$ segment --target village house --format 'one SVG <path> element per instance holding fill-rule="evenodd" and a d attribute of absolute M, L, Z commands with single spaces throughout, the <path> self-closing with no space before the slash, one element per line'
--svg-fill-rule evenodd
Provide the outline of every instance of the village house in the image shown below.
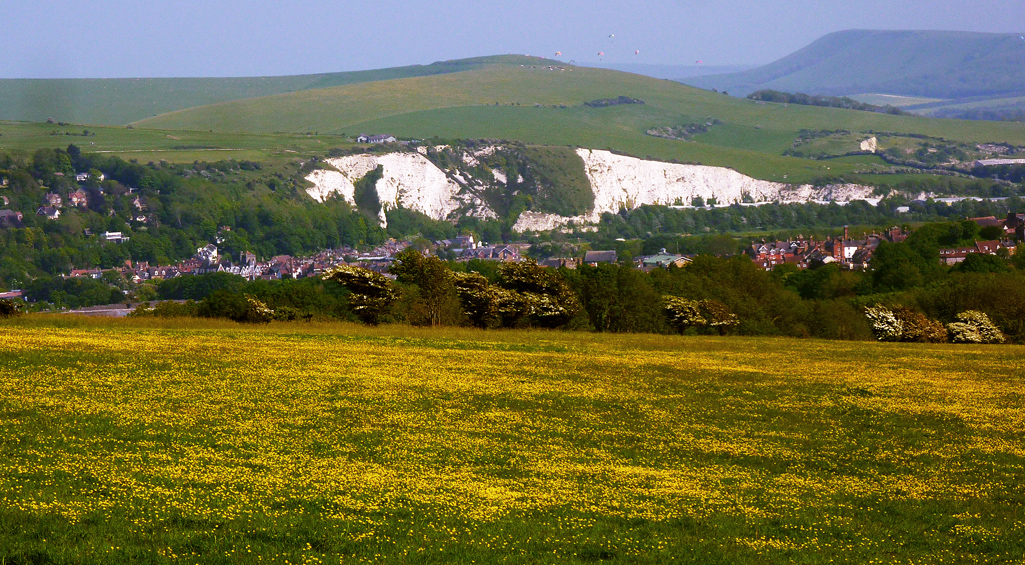
<path fill-rule="evenodd" d="M 502 245 L 500 246 L 483 246 L 464 250 L 459 259 L 465 261 L 473 259 L 487 260 L 505 262 L 516 262 L 520 260 L 520 252 L 518 248 L 508 245 Z"/>
<path fill-rule="evenodd" d="M 554 268 L 559 268 L 576 269 L 580 264 L 580 259 L 575 257 L 567 258 L 559 258 L 553 257 L 551 258 L 545 259 L 539 262 L 539 265 L 543 267 Z"/>
<path fill-rule="evenodd" d="M 22 213 L 12 210 L 0 210 L 0 227 L 7 227 L 17 225 L 22 221 L 23 217 Z"/>
<path fill-rule="evenodd" d="M 49 207 L 58 208 L 62 207 L 62 199 L 60 195 L 55 193 L 47 193 L 43 199 L 45 206 Z"/>
<path fill-rule="evenodd" d="M 80 173 L 76 174 L 76 182 L 83 183 L 88 181 L 90 177 L 90 173 Z M 97 178 L 101 182 L 105 180 L 105 175 L 101 172 Z"/>
<path fill-rule="evenodd" d="M 68 203 L 73 206 L 83 207 L 88 205 L 88 195 L 83 191 L 79 190 L 79 191 L 70 192 L 68 195 Z"/>
<path fill-rule="evenodd" d="M 198 248 L 195 257 L 207 265 L 211 265 L 217 262 L 218 256 L 218 250 L 216 246 L 212 244 L 209 244 L 203 247 Z"/>
<path fill-rule="evenodd" d="M 37 211 L 37 215 L 43 216 L 49 220 L 55 220 L 59 219 L 61 212 L 58 208 L 54 207 L 40 207 Z"/>
<path fill-rule="evenodd" d="M 446 239 L 436 242 L 438 246 L 456 250 L 474 249 L 478 246 L 471 234 L 466 236 L 457 236 L 451 239 Z"/>
<path fill-rule="evenodd" d="M 668 269 L 673 266 L 681 268 L 691 261 L 691 258 L 683 255 L 669 253 L 663 247 L 658 254 L 642 257 L 637 262 L 636 266 L 645 272 L 649 272 L 655 269 L 662 268 Z"/>
<path fill-rule="evenodd" d="M 388 273 L 391 266 L 395 260 L 393 256 L 386 256 L 380 255 L 376 256 L 359 256 L 356 265 L 376 272 L 384 274 Z"/>
<path fill-rule="evenodd" d="M 103 271 L 97 268 L 98 269 L 84 269 L 72 270 L 69 275 L 63 278 L 85 278 L 98 279 L 102 278 Z"/>
<path fill-rule="evenodd" d="M 612 250 L 610 251 L 587 251 L 584 256 L 583 263 L 593 267 L 597 266 L 600 263 L 614 263 L 618 262 L 618 255 L 616 251 Z"/>
<path fill-rule="evenodd" d="M 1021 214 L 1010 212 L 1007 217 L 1004 225 L 1006 234 L 1013 234 L 1016 240 L 1021 241 L 1025 240 L 1025 214 Z"/>
<path fill-rule="evenodd" d="M 102 232 L 100 235 L 101 240 L 111 242 L 118 243 L 122 243 L 129 240 L 129 237 L 124 236 L 122 232 L 111 232 Z"/>
<path fill-rule="evenodd" d="M 356 139 L 356 143 L 368 143 L 372 144 L 393 143 L 397 141 L 397 140 L 394 136 L 386 134 L 371 135 L 361 134 Z"/>
<path fill-rule="evenodd" d="M 1016 247 L 1011 241 L 976 241 L 973 246 L 953 248 L 943 248 L 939 250 L 941 264 L 949 266 L 955 265 L 964 261 L 968 255 L 979 253 L 980 254 L 999 255 L 1001 250 L 1005 250 L 1008 257 L 1012 255 L 1016 252 Z"/>

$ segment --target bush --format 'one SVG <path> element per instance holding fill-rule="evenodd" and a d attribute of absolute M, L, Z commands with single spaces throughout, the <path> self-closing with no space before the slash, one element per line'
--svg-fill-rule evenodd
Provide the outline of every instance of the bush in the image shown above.
<path fill-rule="evenodd" d="M 17 316 L 21 314 L 20 305 L 14 301 L 9 299 L 0 299 L 0 318 L 4 318 Z"/>
<path fill-rule="evenodd" d="M 274 311 L 269 308 L 264 302 L 249 294 L 245 294 L 246 308 L 244 316 L 241 319 L 235 320 L 244 323 L 269 323 L 274 317 Z"/>
<path fill-rule="evenodd" d="M 987 314 L 976 310 L 970 310 L 957 314 L 957 321 L 947 325 L 954 343 L 974 343 L 979 344 L 1002 343 L 1006 340 L 998 327 L 990 320 Z"/>
<path fill-rule="evenodd" d="M 892 310 L 880 305 L 866 308 L 865 315 L 871 324 L 873 333 L 879 341 L 928 342 L 941 342 L 946 341 L 947 335 L 943 325 L 909 308 L 898 306 Z"/>
<path fill-rule="evenodd" d="M 947 332 L 943 324 L 909 308 L 898 306 L 894 308 L 894 313 L 903 324 L 903 332 L 900 341 L 913 342 L 933 342 L 937 343 L 947 341 Z"/>
<path fill-rule="evenodd" d="M 717 300 L 705 299 L 707 300 L 694 301 L 674 296 L 663 296 L 663 307 L 670 324 L 678 329 L 682 335 L 689 327 L 708 328 L 713 329 L 721 335 L 725 335 L 730 328 L 737 326 L 740 322 L 738 316 L 731 311 L 727 305 Z"/>
<path fill-rule="evenodd" d="M 293 321 L 299 318 L 301 314 L 299 310 L 288 306 L 281 306 L 274 309 L 274 319 L 278 321 Z"/>
<path fill-rule="evenodd" d="M 664 310 L 668 319 L 670 324 L 678 330 L 681 334 L 691 327 L 699 327 L 707 324 L 707 320 L 701 315 L 699 302 L 686 299 L 681 297 L 671 296 L 663 296 Z"/>

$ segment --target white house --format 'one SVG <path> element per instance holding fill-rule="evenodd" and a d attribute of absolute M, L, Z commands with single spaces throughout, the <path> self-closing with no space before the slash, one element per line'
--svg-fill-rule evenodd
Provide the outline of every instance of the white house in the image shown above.
<path fill-rule="evenodd" d="M 129 237 L 125 237 L 121 232 L 102 232 L 100 235 L 102 241 L 109 241 L 117 243 L 121 243 L 130 239 Z"/>
<path fill-rule="evenodd" d="M 373 144 L 390 143 L 396 142 L 397 140 L 394 136 L 386 134 L 370 135 L 362 134 L 356 138 L 356 143 L 369 143 Z"/>

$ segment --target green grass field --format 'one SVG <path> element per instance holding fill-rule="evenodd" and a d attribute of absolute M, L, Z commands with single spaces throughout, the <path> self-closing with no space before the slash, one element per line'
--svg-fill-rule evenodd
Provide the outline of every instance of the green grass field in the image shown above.
<path fill-rule="evenodd" d="M 179 163 L 198 161 L 212 162 L 227 159 L 274 162 L 299 156 L 322 155 L 330 148 L 349 144 L 349 140 L 330 135 L 274 134 L 246 134 L 199 131 L 162 130 L 105 126 L 89 126 L 0 121 L 0 151 L 17 152 L 30 152 L 43 148 L 65 148 L 70 144 L 75 144 L 84 152 L 116 155 L 125 159 L 135 159 L 143 163 L 163 160 Z M 89 136 L 82 136 L 83 131 L 89 131 Z"/>
<path fill-rule="evenodd" d="M 339 325 L 277 325 L 253 329 L 217 322 L 104 321 L 38 317 L 0 323 L 0 557 L 2 563 L 567 563 L 1012 563 L 1025 554 L 1023 409 L 1025 350 L 1016 346 L 936 346 L 759 339 L 420 329 Z"/>
<path fill-rule="evenodd" d="M 843 174 L 856 170 L 840 163 L 828 165 L 811 160 L 781 157 L 803 130 L 846 130 L 868 137 L 870 131 L 922 134 L 954 141 L 975 142 L 998 141 L 1025 145 L 1025 125 L 1013 123 L 942 120 L 803 106 L 760 103 L 691 88 L 677 83 L 608 70 L 572 67 L 556 72 L 541 66 L 494 64 L 481 69 L 442 75 L 371 82 L 237 101 L 179 111 L 140 121 L 137 127 L 233 132 L 317 132 L 353 136 L 361 132 L 386 132 L 405 138 L 481 138 L 508 139 L 533 144 L 608 148 L 635 156 L 730 167 L 759 179 L 803 182 L 825 174 Z M 714 119 L 722 122 L 687 142 L 662 139 L 646 135 L 648 128 L 708 122 Z M 583 102 L 622 95 L 640 99 L 646 104 L 593 108 L 583 106 Z"/>
<path fill-rule="evenodd" d="M 122 125 L 171 111 L 223 102 L 319 88 L 408 77 L 435 75 L 481 68 L 495 61 L 522 62 L 526 57 L 486 57 L 374 70 L 270 77 L 79 79 L 0 79 L 0 119 L 43 122 L 50 118 L 59 121 L 99 125 Z"/>

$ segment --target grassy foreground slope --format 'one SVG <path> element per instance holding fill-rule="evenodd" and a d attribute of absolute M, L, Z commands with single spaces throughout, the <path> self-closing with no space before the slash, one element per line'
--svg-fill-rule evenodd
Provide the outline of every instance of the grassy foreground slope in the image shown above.
<path fill-rule="evenodd" d="M 685 83 L 706 88 L 715 88 L 744 96 L 756 90 L 767 89 L 814 94 L 843 95 L 878 93 L 939 98 L 960 98 L 1025 93 L 1020 77 L 1025 60 L 1025 41 L 1017 34 L 972 33 L 968 32 L 847 30 L 826 35 L 803 49 L 765 66 L 737 73 L 682 79 Z"/>
<path fill-rule="evenodd" d="M 80 79 L 0 79 L 0 119 L 41 122 L 51 118 L 57 121 L 98 125 L 121 125 L 171 111 L 228 101 L 326 87 L 407 77 L 441 74 L 475 69 L 498 62 L 520 62 L 516 57 L 484 57 L 376 70 L 271 77 Z"/>
<path fill-rule="evenodd" d="M 404 137 L 479 138 L 511 139 L 533 144 L 566 145 L 612 149 L 637 156 L 732 167 L 753 176 L 773 180 L 806 180 L 829 171 L 833 174 L 854 171 L 854 166 L 782 157 L 803 129 L 817 130 L 884 131 L 919 134 L 967 142 L 1001 141 L 1025 146 L 1025 126 L 1008 123 L 971 123 L 792 105 L 766 104 L 690 88 L 677 83 L 608 70 L 571 67 L 553 71 L 542 65 L 501 65 L 460 73 L 350 85 L 226 103 L 175 112 L 140 121 L 138 127 L 231 132 L 316 132 L 348 135 L 385 132 Z M 686 141 L 663 139 L 645 134 L 649 128 L 709 123 L 719 121 L 711 130 Z M 646 103 L 596 108 L 584 106 L 584 102 L 619 96 L 638 98 Z"/>
<path fill-rule="evenodd" d="M 0 325 L 0 545 L 0 562 L 409 562 L 858 563 L 879 562 L 950 563 L 1014 561 L 1025 552 L 1022 437 L 1023 351 L 1020 347 L 978 347 L 516 332 L 430 331 L 396 327 L 373 329 L 352 326 L 170 327 L 64 319 L 59 322 L 29 319 Z"/>

